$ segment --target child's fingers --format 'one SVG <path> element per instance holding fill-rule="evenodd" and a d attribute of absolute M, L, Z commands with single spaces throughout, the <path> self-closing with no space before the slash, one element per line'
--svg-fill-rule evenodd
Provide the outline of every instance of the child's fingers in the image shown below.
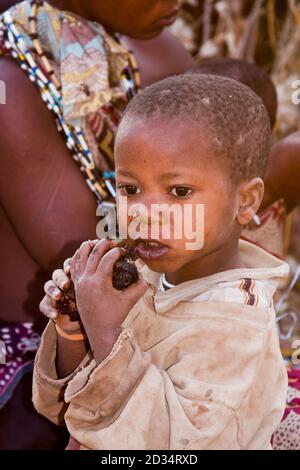
<path fill-rule="evenodd" d="M 96 239 L 92 240 L 89 240 L 89 242 L 93 248 L 98 242 L 99 244 L 100 239 Z"/>
<path fill-rule="evenodd" d="M 110 240 L 106 239 L 102 239 L 95 245 L 88 259 L 86 266 L 86 273 L 89 274 L 93 274 L 96 272 L 100 262 L 106 253 L 114 246 L 114 242 Z"/>
<path fill-rule="evenodd" d="M 132 299 L 134 304 L 144 295 L 148 288 L 148 285 L 144 279 L 140 276 L 139 275 L 139 280 L 131 285 L 125 289 L 126 295 L 130 296 Z"/>
<path fill-rule="evenodd" d="M 52 279 L 55 285 L 60 289 L 64 291 L 64 290 L 68 290 L 71 284 L 71 280 L 70 279 L 64 271 L 65 270 L 59 269 L 58 269 L 54 271 L 52 275 Z"/>
<path fill-rule="evenodd" d="M 60 300 L 62 296 L 62 292 L 61 291 L 56 285 L 53 281 L 50 280 L 45 283 L 44 288 L 45 293 L 52 299 L 55 301 L 56 301 Z"/>
<path fill-rule="evenodd" d="M 85 269 L 89 256 L 92 251 L 94 247 L 94 244 L 90 241 L 87 241 L 83 242 L 79 249 L 79 254 L 78 259 L 80 260 L 81 266 L 84 270 Z"/>
<path fill-rule="evenodd" d="M 39 308 L 42 314 L 48 318 L 52 320 L 56 320 L 59 314 L 57 310 L 56 309 L 56 303 L 53 299 L 46 295 L 42 300 L 39 305 Z"/>
<path fill-rule="evenodd" d="M 82 243 L 80 247 L 75 253 L 71 260 L 70 264 L 70 268 L 71 278 L 74 283 L 83 273 L 85 269 L 89 255 L 93 248 L 93 247 L 90 241 L 86 241 Z"/>
<path fill-rule="evenodd" d="M 105 276 L 110 276 L 111 280 L 112 279 L 113 271 L 113 267 L 116 261 L 121 258 L 122 251 L 120 248 L 116 247 L 114 248 L 113 248 L 109 251 L 102 257 L 101 261 L 98 266 L 97 273 L 101 274 Z"/>
<path fill-rule="evenodd" d="M 73 256 L 70 261 L 70 276 L 72 281 L 74 282 L 75 276 L 75 261 L 76 257 L 78 254 L 79 250 L 76 250 L 75 254 Z"/>
<path fill-rule="evenodd" d="M 65 273 L 65 274 L 69 275 L 70 273 L 70 266 L 72 258 L 69 258 L 65 260 L 63 265 L 63 269 Z"/>

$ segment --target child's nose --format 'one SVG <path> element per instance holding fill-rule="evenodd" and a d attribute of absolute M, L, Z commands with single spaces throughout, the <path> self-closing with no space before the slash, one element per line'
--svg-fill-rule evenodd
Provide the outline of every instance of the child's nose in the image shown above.
<path fill-rule="evenodd" d="M 161 226 L 169 223 L 169 215 L 168 207 L 165 203 L 162 207 L 162 203 L 157 203 L 151 202 L 150 204 L 144 205 L 131 213 L 131 217 L 135 220 L 135 222 L 145 226 L 152 226 L 157 225 Z"/>

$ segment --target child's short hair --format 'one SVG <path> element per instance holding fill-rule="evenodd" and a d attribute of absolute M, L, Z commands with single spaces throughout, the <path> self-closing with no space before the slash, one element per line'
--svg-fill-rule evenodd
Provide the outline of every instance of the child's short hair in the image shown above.
<path fill-rule="evenodd" d="M 184 75 L 171 77 L 150 86 L 132 100 L 127 107 L 124 118 L 135 117 L 155 118 L 159 116 L 196 123 L 204 132 L 200 135 L 208 141 L 208 145 L 216 156 L 227 160 L 231 173 L 232 180 L 236 183 L 259 176 L 263 176 L 270 150 L 271 132 L 269 119 L 263 102 L 250 88 L 234 80 L 218 76 L 208 75 Z"/>
<path fill-rule="evenodd" d="M 224 77 L 231 78 L 244 84 L 251 88 L 262 100 L 267 110 L 271 124 L 272 129 L 276 121 L 277 109 L 277 95 L 276 88 L 269 74 L 262 68 L 253 63 L 238 59 L 218 57 L 216 58 L 203 59 L 199 64 L 187 72 L 189 73 L 219 75 Z"/>

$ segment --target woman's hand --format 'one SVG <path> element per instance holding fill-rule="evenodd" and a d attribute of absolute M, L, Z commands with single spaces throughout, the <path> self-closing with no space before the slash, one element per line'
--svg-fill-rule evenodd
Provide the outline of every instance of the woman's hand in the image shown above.
<path fill-rule="evenodd" d="M 77 306 L 84 329 L 89 339 L 90 344 L 96 360 L 101 361 L 109 351 L 120 333 L 120 328 L 127 315 L 136 303 L 143 295 L 147 289 L 147 283 L 141 278 L 129 287 L 121 291 L 114 288 L 112 284 L 113 267 L 115 263 L 122 255 L 122 249 L 116 247 L 116 242 L 104 239 L 100 241 L 92 248 L 88 241 L 83 243 L 72 259 L 70 264 L 71 278 L 74 284 Z"/>

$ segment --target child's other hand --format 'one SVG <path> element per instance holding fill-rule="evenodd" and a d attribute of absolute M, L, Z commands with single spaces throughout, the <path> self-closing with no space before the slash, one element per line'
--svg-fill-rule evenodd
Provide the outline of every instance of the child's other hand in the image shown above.
<path fill-rule="evenodd" d="M 92 248 L 88 242 L 83 243 L 80 248 L 75 254 L 71 261 L 71 278 L 74 283 L 77 307 L 85 330 L 89 338 L 90 342 L 95 343 L 99 340 L 99 335 L 108 335 L 120 329 L 121 325 L 132 308 L 147 290 L 147 283 L 141 278 L 137 282 L 122 291 L 116 290 L 112 284 L 113 268 L 115 263 L 122 255 L 122 249 L 116 247 L 116 242 L 111 240 L 104 239 L 100 241 Z"/>
<path fill-rule="evenodd" d="M 44 286 L 45 295 L 40 303 L 39 308 L 42 314 L 46 317 L 53 320 L 64 330 L 68 333 L 76 332 L 82 330 L 82 325 L 78 322 L 72 322 L 67 315 L 62 315 L 60 314 L 57 302 L 62 299 L 63 293 L 68 294 L 73 285 L 73 284 L 69 276 L 71 257 L 64 262 L 64 269 L 58 269 L 53 272 L 52 276 L 52 280 L 47 281 Z"/>

